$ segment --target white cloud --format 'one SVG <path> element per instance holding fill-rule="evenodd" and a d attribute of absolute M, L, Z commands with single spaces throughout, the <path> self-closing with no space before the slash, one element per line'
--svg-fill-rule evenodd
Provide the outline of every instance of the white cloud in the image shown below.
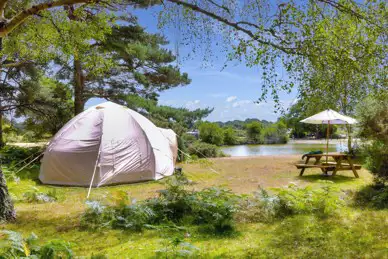
<path fill-rule="evenodd" d="M 226 100 L 226 102 L 231 102 L 237 99 L 237 96 L 229 96 Z"/>
<path fill-rule="evenodd" d="M 232 107 L 236 108 L 239 107 L 244 106 L 244 105 L 253 103 L 252 101 L 248 100 L 239 100 L 241 101 L 237 101 L 232 104 Z"/>

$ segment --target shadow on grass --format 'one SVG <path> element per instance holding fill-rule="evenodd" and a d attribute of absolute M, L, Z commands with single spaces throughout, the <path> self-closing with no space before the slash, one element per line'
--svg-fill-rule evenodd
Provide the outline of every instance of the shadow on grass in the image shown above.
<path fill-rule="evenodd" d="M 331 181 L 335 183 L 346 183 L 353 182 L 357 180 L 354 176 L 348 176 L 338 175 L 334 176 L 328 175 L 318 174 L 315 174 L 311 175 L 297 176 L 297 179 L 300 180 L 313 183 L 316 182 L 324 180 L 329 181 Z"/>
<path fill-rule="evenodd" d="M 34 211 L 21 211 L 23 212 L 17 211 L 17 216 L 15 221 L 3 226 L 13 229 L 22 229 L 25 231 L 33 232 L 35 231 L 44 233 L 48 235 L 55 235 L 55 233 L 66 232 L 71 232 L 79 226 L 79 215 L 71 215 L 65 214 L 58 216 L 53 217 L 51 213 L 44 212 L 38 210 Z"/>
<path fill-rule="evenodd" d="M 260 254 L 264 258 L 283 258 L 286 252 L 288 258 L 361 258 L 360 255 L 367 255 L 364 257 L 378 258 L 385 252 L 381 249 L 375 249 L 376 242 L 381 245 L 384 241 L 378 238 L 379 228 L 368 229 L 368 233 L 365 233 L 365 225 L 355 223 L 344 225 L 338 218 L 320 219 L 313 216 L 305 215 L 290 217 L 277 224 L 274 230 L 269 233 L 268 242 L 264 243 L 263 246 L 253 251 L 248 251 L 245 253 Z"/>
<path fill-rule="evenodd" d="M 353 199 L 354 203 L 352 204 L 356 207 L 365 208 L 378 209 L 376 210 L 388 209 L 388 186 L 384 185 L 368 185 L 353 193 Z"/>

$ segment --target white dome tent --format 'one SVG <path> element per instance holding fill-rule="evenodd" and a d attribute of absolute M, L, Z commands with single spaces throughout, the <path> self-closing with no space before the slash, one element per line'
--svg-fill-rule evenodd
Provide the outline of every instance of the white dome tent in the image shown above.
<path fill-rule="evenodd" d="M 43 183 L 49 184 L 79 186 L 99 186 L 111 184 L 136 182 L 150 180 L 155 180 L 173 174 L 175 161 L 174 146 L 173 131 L 158 128 L 146 118 L 138 113 L 123 106 L 110 102 L 106 102 L 90 108 L 75 117 L 64 126 L 52 139 L 44 153 L 39 178 Z"/>

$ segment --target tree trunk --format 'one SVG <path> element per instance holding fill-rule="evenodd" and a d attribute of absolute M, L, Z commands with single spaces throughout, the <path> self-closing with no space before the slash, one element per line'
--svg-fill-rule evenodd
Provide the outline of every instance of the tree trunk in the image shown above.
<path fill-rule="evenodd" d="M 5 143 L 3 137 L 3 115 L 2 108 L 1 95 L 0 98 L 0 149 L 4 147 L 5 145 Z M 2 66 L 2 61 L 0 61 L 0 80 L 2 80 L 2 74 L 1 70 Z M 2 46 L 3 38 L 0 37 L 0 53 L 2 50 Z M 1 83 L 0 85 L 0 91 L 3 91 L 3 87 L 4 87 Z M 0 22 L 0 27 L 2 27 L 1 24 Z M 0 169 L 1 171 L 1 167 Z"/>
<path fill-rule="evenodd" d="M 12 200 L 9 194 L 4 175 L 3 176 L 2 172 L 0 167 L 0 222 L 8 221 L 12 221 L 16 219 L 16 214 Z"/>
<path fill-rule="evenodd" d="M 74 54 L 73 69 L 74 77 L 73 81 L 74 89 L 74 115 L 76 115 L 82 112 L 83 112 L 85 103 L 84 96 L 85 80 L 82 69 L 82 65 L 77 48 L 75 46 L 74 50 Z M 63 7 L 65 8 L 64 9 L 67 13 L 68 19 L 74 21 L 78 21 L 78 18 L 75 14 L 74 16 L 75 8 L 73 5 L 67 5 Z"/>
<path fill-rule="evenodd" d="M 0 168 L 0 222 L 16 220 L 16 215 L 11 197 L 10 197 L 4 176 L 1 167 Z M 2 148 L 5 144 L 3 140 L 3 132 L 2 128 L 3 118 L 3 114 L 1 110 L 2 105 L 1 102 L 1 98 L 0 101 L 0 148 Z M 3 38 L 0 37 L 0 51 L 2 51 L 2 48 Z M 2 62 L 2 61 L 0 61 L 0 70 L 1 72 Z M 0 27 L 4 26 L 4 24 L 0 22 Z M 1 89 L 4 85 L 0 85 Z M 0 72 L 0 79 L 2 77 Z"/>
<path fill-rule="evenodd" d="M 1 110 L 1 100 L 0 103 L 0 149 L 4 147 L 5 145 L 5 143 L 3 137 L 3 114 Z"/>
<path fill-rule="evenodd" d="M 83 75 L 81 61 L 76 59 L 74 61 L 74 114 L 76 115 L 82 112 L 83 112 L 85 103 L 84 100 L 84 77 Z"/>
<path fill-rule="evenodd" d="M 352 142 L 351 129 L 351 125 L 347 124 L 346 126 L 348 137 L 348 144 L 347 142 L 348 148 L 348 152 L 351 153 L 352 151 Z"/>
<path fill-rule="evenodd" d="M 348 138 L 347 145 L 349 154 L 350 153 L 352 153 L 352 144 L 351 129 L 351 125 L 347 124 L 346 123 L 346 127 Z M 346 84 L 344 90 L 345 90 L 344 94 L 343 103 L 343 111 L 346 116 L 348 116 L 348 111 L 347 107 L 348 103 L 348 92 L 347 85 Z"/>

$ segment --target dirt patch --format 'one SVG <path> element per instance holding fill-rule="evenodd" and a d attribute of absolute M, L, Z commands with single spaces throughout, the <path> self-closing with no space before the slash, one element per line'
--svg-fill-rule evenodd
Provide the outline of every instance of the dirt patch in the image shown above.
<path fill-rule="evenodd" d="M 368 171 L 364 169 L 359 170 L 360 178 L 356 179 L 351 171 L 341 171 L 334 177 L 323 176 L 319 169 L 310 169 L 306 170 L 304 176 L 299 177 L 299 170 L 293 165 L 301 161 L 301 156 L 297 155 L 287 155 L 283 156 L 267 156 L 245 157 L 229 157 L 225 158 L 209 159 L 209 163 L 182 164 L 180 165 L 188 176 L 192 179 L 197 182 L 200 187 L 219 185 L 224 185 L 239 193 L 250 193 L 258 189 L 258 186 L 269 188 L 276 188 L 286 186 L 292 182 L 302 186 L 316 182 L 318 183 L 322 180 L 329 180 L 339 184 L 349 185 L 360 185 L 370 181 L 372 177 Z"/>

